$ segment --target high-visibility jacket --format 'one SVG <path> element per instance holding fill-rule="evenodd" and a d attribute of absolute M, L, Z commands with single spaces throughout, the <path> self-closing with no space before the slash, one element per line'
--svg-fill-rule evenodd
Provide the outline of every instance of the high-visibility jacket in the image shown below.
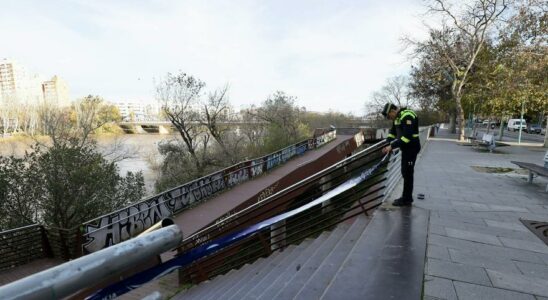
<path fill-rule="evenodd" d="M 418 118 L 415 112 L 411 110 L 406 108 L 402 108 L 398 113 L 389 132 L 387 140 L 391 143 L 392 148 L 401 148 L 402 150 L 410 147 L 420 145 L 419 138 L 419 133 Z"/>

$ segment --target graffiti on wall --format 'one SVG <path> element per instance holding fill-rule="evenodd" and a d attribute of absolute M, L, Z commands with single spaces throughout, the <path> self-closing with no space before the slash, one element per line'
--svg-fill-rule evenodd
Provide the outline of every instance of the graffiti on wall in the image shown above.
<path fill-rule="evenodd" d="M 333 130 L 329 132 L 320 136 L 316 137 L 315 146 L 318 147 L 319 147 L 335 139 L 336 137 L 336 132 L 337 131 Z"/>
<path fill-rule="evenodd" d="M 83 224 L 84 235 L 83 249 L 84 253 L 91 253 L 126 240 L 140 233 L 161 220 L 209 198 L 215 194 L 242 183 L 284 163 L 297 155 L 302 155 L 307 151 L 331 141 L 335 138 L 335 131 L 331 131 L 314 139 L 310 139 L 288 147 L 264 157 L 250 161 L 243 162 L 220 171 L 201 178 L 141 202 L 93 220 Z M 265 189 L 259 196 L 259 200 L 269 197 L 278 185 Z"/>
<path fill-rule="evenodd" d="M 356 144 L 356 148 L 358 148 L 365 142 L 365 138 L 363 133 L 361 131 L 354 136 L 354 139 Z"/>
<path fill-rule="evenodd" d="M 263 190 L 258 196 L 257 198 L 257 202 L 259 202 L 265 199 L 274 194 L 275 191 L 279 184 L 279 181 L 277 181 L 277 182 Z"/>
<path fill-rule="evenodd" d="M 94 221 L 84 225 L 84 238 L 83 249 L 87 254 L 107 247 L 128 239 L 136 235 L 165 218 L 171 216 L 175 213 L 185 208 L 203 200 L 220 191 L 225 189 L 225 185 L 222 172 L 218 172 L 206 177 L 201 178 L 188 184 L 154 197 L 148 200 L 131 206 L 95 220 Z"/>
<path fill-rule="evenodd" d="M 226 176 L 227 183 L 227 187 L 232 187 L 248 180 L 250 176 L 250 168 L 251 164 L 250 162 L 246 162 L 239 165 L 237 165 L 229 169 Z"/>
<path fill-rule="evenodd" d="M 263 174 L 264 164 L 264 159 L 260 158 L 262 159 L 259 159 L 251 161 L 250 169 L 251 177 L 256 177 L 262 174 Z"/>
<path fill-rule="evenodd" d="M 266 166 L 267 164 L 266 170 L 269 170 L 284 163 L 296 155 L 297 151 L 296 152 L 296 147 L 297 146 L 293 145 L 292 146 L 285 148 L 280 151 L 270 155 L 266 158 L 267 162 Z"/>
<path fill-rule="evenodd" d="M 388 136 L 389 130 L 388 128 L 381 128 L 376 130 L 376 139 L 384 139 Z"/>

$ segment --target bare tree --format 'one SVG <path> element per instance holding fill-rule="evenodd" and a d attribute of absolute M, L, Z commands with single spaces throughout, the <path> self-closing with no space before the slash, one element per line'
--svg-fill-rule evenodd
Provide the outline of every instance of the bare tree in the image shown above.
<path fill-rule="evenodd" d="M 410 96 L 408 84 L 408 78 L 405 76 L 396 76 L 387 79 L 386 83 L 380 90 L 373 92 L 370 98 L 371 99 L 370 104 L 373 107 L 366 107 L 369 111 L 372 108 L 378 112 L 381 111 L 383 106 L 388 102 L 398 105 L 400 107 L 410 107 L 414 105 L 415 101 Z"/>
<path fill-rule="evenodd" d="M 432 0 L 428 6 L 431 14 L 440 15 L 444 18 L 442 30 L 430 29 L 430 38 L 427 42 L 415 43 L 418 51 L 426 55 L 430 50 L 442 57 L 451 70 L 452 83 L 451 90 L 453 99 L 456 105 L 460 139 L 464 141 L 464 113 L 462 105 L 462 99 L 471 68 L 474 66 L 477 57 L 485 43 L 490 30 L 499 19 L 501 15 L 508 7 L 510 0 L 477 0 L 469 4 L 462 4 L 459 10 L 450 5 L 448 0 Z"/>
<path fill-rule="evenodd" d="M 200 147 L 205 151 L 209 140 L 209 133 L 205 130 L 200 122 L 199 101 L 203 89 L 206 84 L 199 80 L 182 72 L 178 74 L 168 73 L 164 79 L 156 85 L 156 97 L 161 104 L 163 113 L 178 131 L 188 152 L 193 159 L 198 175 L 202 175 L 205 166 L 203 158 L 205 154 L 200 155 L 198 152 Z"/>
<path fill-rule="evenodd" d="M 224 155 L 229 159 L 231 163 L 236 163 L 238 160 L 236 149 L 241 140 L 241 139 L 231 132 L 229 123 L 235 121 L 233 115 L 231 115 L 231 109 L 227 94 L 228 90 L 228 85 L 223 88 L 219 89 L 208 95 L 207 99 L 202 106 L 203 109 L 200 122 L 202 125 L 206 127 L 211 135 L 219 145 Z"/>
<path fill-rule="evenodd" d="M 249 154 L 252 156 L 258 156 L 263 154 L 260 149 L 263 149 L 265 145 L 265 136 L 267 131 L 266 124 L 260 119 L 257 116 L 256 108 L 248 108 L 250 109 L 245 109 L 240 112 L 242 123 L 240 129 L 243 135 L 246 139 L 246 142 L 249 149 Z"/>
<path fill-rule="evenodd" d="M 70 112 L 67 110 L 62 110 L 58 108 L 46 105 L 43 105 L 38 108 L 38 112 L 40 123 L 41 128 L 43 133 L 51 138 L 53 145 L 58 146 L 64 145 L 68 143 L 71 139 L 73 131 L 73 127 L 70 121 Z M 37 139 L 35 139 L 35 142 L 40 145 L 45 146 L 44 144 Z"/>

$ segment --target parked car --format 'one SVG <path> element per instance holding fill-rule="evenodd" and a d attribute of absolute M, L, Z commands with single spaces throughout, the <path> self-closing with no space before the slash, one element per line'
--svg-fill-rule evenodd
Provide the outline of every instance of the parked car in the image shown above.
<path fill-rule="evenodd" d="M 494 129 L 495 127 L 500 125 L 500 122 L 495 120 L 490 120 L 492 121 L 486 120 L 485 119 L 482 123 L 482 126 L 486 127 L 490 124 L 491 129 Z"/>
<path fill-rule="evenodd" d="M 526 121 L 523 119 L 511 119 L 508 121 L 507 130 L 509 131 L 511 130 L 516 131 L 520 129 L 525 130 L 527 127 Z"/>
<path fill-rule="evenodd" d="M 528 124 L 525 130 L 527 133 L 531 133 L 540 134 L 542 130 L 542 127 L 538 124 Z"/>

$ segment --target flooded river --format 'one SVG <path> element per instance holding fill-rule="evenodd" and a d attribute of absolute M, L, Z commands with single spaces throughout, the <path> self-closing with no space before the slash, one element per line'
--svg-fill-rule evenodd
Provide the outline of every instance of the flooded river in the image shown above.
<path fill-rule="evenodd" d="M 143 173 L 148 194 L 154 193 L 154 183 L 157 176 L 152 167 L 152 165 L 161 161 L 161 157 L 158 151 L 158 143 L 162 141 L 176 138 L 176 135 L 142 134 L 124 134 L 113 136 L 99 136 L 97 139 L 99 151 L 104 154 L 107 159 L 111 160 L 116 159 L 121 175 L 125 175 L 127 171 L 135 172 L 142 171 Z M 31 145 L 35 142 L 30 138 L 18 138 L 7 138 L 0 141 L 0 155 L 4 156 L 11 155 L 22 156 L 26 150 L 30 150 Z"/>

